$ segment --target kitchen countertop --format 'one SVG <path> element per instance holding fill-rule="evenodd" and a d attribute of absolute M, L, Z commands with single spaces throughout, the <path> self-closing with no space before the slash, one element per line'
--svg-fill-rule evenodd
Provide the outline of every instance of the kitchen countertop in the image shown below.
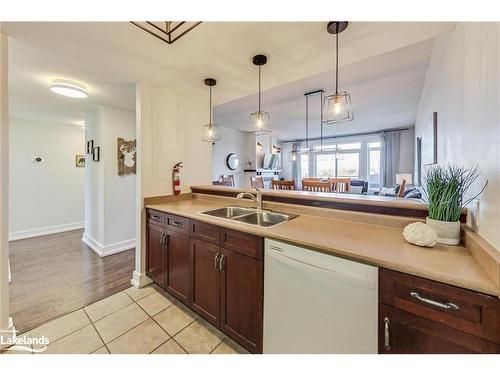
<path fill-rule="evenodd" d="M 147 208 L 178 215 L 272 239 L 283 241 L 344 258 L 417 276 L 500 297 L 500 288 L 486 273 L 466 247 L 462 246 L 450 246 L 438 244 L 432 248 L 423 248 L 407 243 L 403 237 L 401 228 L 363 223 L 336 219 L 333 212 L 331 218 L 302 214 L 294 219 L 270 228 L 265 228 L 201 214 L 200 212 L 229 205 L 228 200 L 222 201 L 206 199 L 201 195 L 194 194 L 186 198 L 145 205 Z M 231 204 L 248 206 L 248 201 L 231 199 Z"/>

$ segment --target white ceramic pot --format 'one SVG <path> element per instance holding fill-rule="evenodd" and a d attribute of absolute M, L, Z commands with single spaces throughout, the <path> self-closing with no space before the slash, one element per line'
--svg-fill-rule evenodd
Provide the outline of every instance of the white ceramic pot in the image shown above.
<path fill-rule="evenodd" d="M 437 234 L 437 242 L 439 243 L 451 245 L 458 245 L 460 242 L 460 221 L 450 222 L 431 219 L 428 217 L 426 217 L 426 224 L 430 225 L 434 229 Z"/>

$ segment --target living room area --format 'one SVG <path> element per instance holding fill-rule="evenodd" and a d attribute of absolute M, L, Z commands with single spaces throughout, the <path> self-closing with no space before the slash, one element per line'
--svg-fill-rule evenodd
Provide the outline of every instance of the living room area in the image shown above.
<path fill-rule="evenodd" d="M 281 190 L 299 190 L 326 193 L 340 193 L 415 198 L 420 198 L 420 193 L 416 187 L 420 185 L 422 173 L 426 165 L 434 164 L 437 157 L 437 114 L 421 107 L 421 100 L 437 35 L 373 56 L 352 56 L 346 35 L 331 35 L 333 43 L 332 67 L 336 73 L 332 81 L 331 71 L 317 74 L 277 87 L 265 90 L 266 82 L 273 78 L 266 76 L 266 68 L 272 61 L 254 67 L 257 92 L 214 107 L 214 121 L 218 126 L 218 138 L 213 139 L 213 184 L 248 188 L 252 187 Z M 337 90 L 346 94 L 345 108 L 334 102 L 329 109 L 330 93 Z M 251 111 L 257 108 L 267 115 L 261 128 L 253 126 Z M 343 48 L 339 54 L 335 47 L 340 43 Z M 218 87 L 213 87 L 214 96 Z"/>

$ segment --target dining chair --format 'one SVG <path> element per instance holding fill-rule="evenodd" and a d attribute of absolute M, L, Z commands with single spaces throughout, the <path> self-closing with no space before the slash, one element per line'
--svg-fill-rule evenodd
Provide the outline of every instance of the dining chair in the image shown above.
<path fill-rule="evenodd" d="M 251 186 L 254 188 L 264 188 L 264 181 L 262 176 L 254 176 L 250 177 L 251 182 Z"/>
<path fill-rule="evenodd" d="M 279 190 L 296 190 L 295 181 L 296 180 L 274 180 L 274 178 L 271 182 L 272 186 L 272 189 Z"/>
<path fill-rule="evenodd" d="M 234 176 L 232 175 L 221 175 L 220 178 L 220 185 L 226 186 L 230 186 L 234 187 L 235 185 L 234 180 Z"/>
<path fill-rule="evenodd" d="M 330 181 L 331 187 L 331 191 L 337 193 L 348 193 L 349 191 L 351 180 L 350 178 L 332 178 L 328 181 Z"/>
<path fill-rule="evenodd" d="M 328 181 L 313 181 L 305 179 L 302 182 L 302 188 L 304 191 L 317 192 L 331 192 L 331 183 Z"/>

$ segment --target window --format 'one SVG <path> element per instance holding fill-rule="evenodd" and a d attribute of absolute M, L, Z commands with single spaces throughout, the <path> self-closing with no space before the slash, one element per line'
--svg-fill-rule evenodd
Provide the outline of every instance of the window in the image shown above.
<path fill-rule="evenodd" d="M 360 156 L 359 151 L 355 153 L 338 154 L 340 155 L 337 159 L 337 164 L 338 170 L 337 177 L 342 178 L 360 178 Z"/>
<path fill-rule="evenodd" d="M 380 150 L 381 142 L 368 142 L 368 178 L 369 190 L 380 190 L 381 166 L 381 155 Z"/>
<path fill-rule="evenodd" d="M 325 178 L 334 177 L 335 175 L 335 154 L 329 153 L 331 154 L 320 154 L 316 155 L 316 160 L 315 167 L 316 165 L 315 173 L 315 177 Z"/>
<path fill-rule="evenodd" d="M 304 178 L 308 178 L 309 176 L 309 154 L 307 153 L 303 153 L 301 154 L 300 155 L 300 159 L 301 177 Z"/>

